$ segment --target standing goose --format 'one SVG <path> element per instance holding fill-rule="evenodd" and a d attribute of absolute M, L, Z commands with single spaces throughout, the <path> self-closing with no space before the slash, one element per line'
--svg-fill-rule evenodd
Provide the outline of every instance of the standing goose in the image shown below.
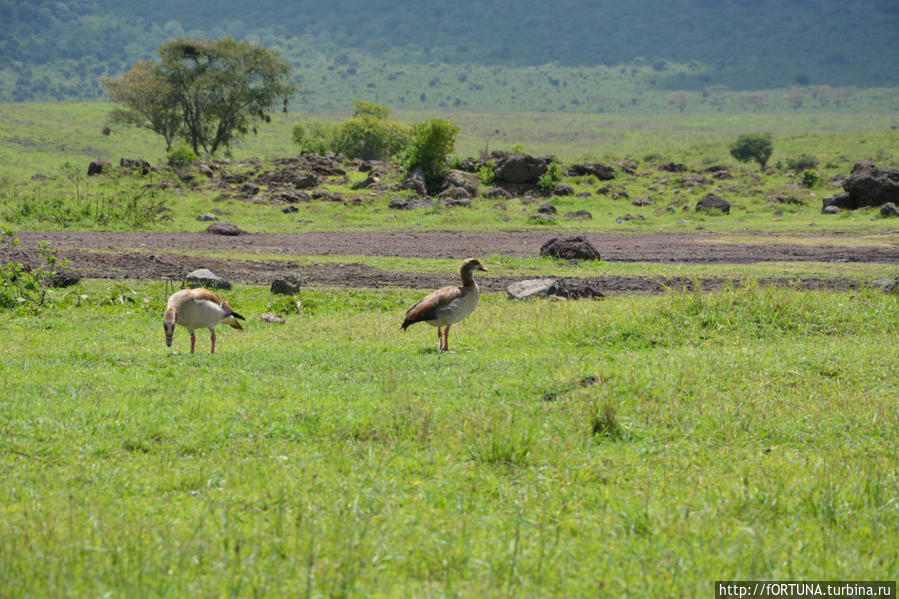
<path fill-rule="evenodd" d="M 197 288 L 178 291 L 170 296 L 164 316 L 164 326 L 167 347 L 172 345 L 175 324 L 183 326 L 190 331 L 191 347 L 191 354 L 195 350 L 195 337 L 194 330 L 200 328 L 208 328 L 211 333 L 211 353 L 214 353 L 216 337 L 214 327 L 221 322 L 239 330 L 244 330 L 237 319 L 245 320 L 244 317 L 233 311 L 230 305 L 214 292 L 204 288 Z"/>
<path fill-rule="evenodd" d="M 448 286 L 434 291 L 408 309 L 401 327 L 404 330 L 412 324 L 423 321 L 437 328 L 439 351 L 448 351 L 448 338 L 451 325 L 461 320 L 473 312 L 479 301 L 479 289 L 472 276 L 473 270 L 488 271 L 477 259 L 470 258 L 463 262 L 460 271 L 462 283 L 461 287 Z"/>

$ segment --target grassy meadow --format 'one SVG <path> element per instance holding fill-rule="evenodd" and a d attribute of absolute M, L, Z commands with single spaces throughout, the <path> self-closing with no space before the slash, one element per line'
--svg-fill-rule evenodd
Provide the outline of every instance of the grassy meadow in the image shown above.
<path fill-rule="evenodd" d="M 161 323 L 162 284 L 88 282 L 54 294 L 43 312 L 0 312 L 2 465 L 0 571 L 2 597 L 304 597 L 711 596 L 713 581 L 724 579 L 895 579 L 899 569 L 899 471 L 897 467 L 897 296 L 866 290 L 836 293 L 760 287 L 591 301 L 513 303 L 498 295 L 486 295 L 476 313 L 452 330 L 450 353 L 437 355 L 434 329 L 422 325 L 399 331 L 403 308 L 421 294 L 403 290 L 308 290 L 292 313 L 262 288 L 239 286 L 227 297 L 249 319 L 245 334 L 222 327 L 216 354 L 209 355 L 208 335 L 198 331 L 197 353 L 190 355 L 187 334 L 180 330 L 171 349 L 164 347 Z M 286 325 L 267 325 L 256 317 L 273 307 L 288 315 Z"/>
<path fill-rule="evenodd" d="M 403 288 L 361 289 L 306 287 L 292 299 L 243 283 L 223 295 L 248 320 L 244 334 L 221 326 L 214 356 L 205 331 L 197 331 L 197 353 L 189 354 L 189 335 L 181 329 L 166 349 L 161 323 L 167 290 L 162 282 L 85 280 L 70 288 L 48 290 L 40 310 L 27 304 L 0 312 L 0 597 L 712 597 L 714 580 L 895 580 L 899 575 L 898 346 L 899 296 L 866 287 L 871 279 L 898 276 L 894 263 L 663 264 L 559 261 L 494 255 L 481 257 L 492 275 L 735 277 L 740 288 L 574 301 L 511 302 L 504 294 L 484 293 L 476 313 L 452 328 L 449 353 L 438 354 L 435 329 L 422 324 L 401 332 L 402 312 L 423 293 Z M 405 123 L 445 115 L 459 124 L 458 155 L 513 147 L 565 161 L 636 162 L 639 174 L 601 183 L 590 177 L 565 177 L 582 196 L 546 197 L 558 210 L 555 222 L 534 222 L 535 201 L 475 199 L 470 208 L 389 211 L 394 194 L 350 190 L 364 173 L 324 185 L 360 202 L 304 202 L 290 215 L 268 202 L 241 199 L 201 185 L 163 184 L 172 174 L 85 176 L 90 160 L 126 156 L 164 162 L 163 146 L 155 137 L 141 130 L 101 132 L 109 104 L 0 104 L 0 229 L 202 231 L 197 214 L 213 211 L 251 233 L 351 230 L 524 230 L 609 232 L 704 231 L 710 241 L 896 247 L 896 223 L 872 209 L 822 216 L 820 199 L 840 191 L 834 179 L 862 158 L 897 167 L 899 135 L 891 112 L 803 111 L 625 115 L 396 112 Z M 375 256 L 305 256 L 183 251 L 194 256 L 289 260 L 296 263 L 357 262 L 384 269 L 446 273 L 451 282 L 459 261 Z M 289 132 L 299 115 L 281 115 L 233 150 L 235 160 L 296 155 Z M 737 134 L 768 130 L 776 136 L 769 169 L 738 163 L 726 151 Z M 842 292 L 761 286 L 760 277 L 849 278 L 860 288 Z M 822 183 L 805 188 L 779 163 L 805 153 L 818 157 Z M 655 168 L 670 160 L 696 170 L 724 163 L 734 178 L 706 183 Z M 730 215 L 698 215 L 694 202 L 712 190 L 733 203 Z M 286 324 L 267 324 L 258 317 L 269 310 L 285 315 Z M 592 220 L 569 219 L 564 214 L 584 208 Z"/>

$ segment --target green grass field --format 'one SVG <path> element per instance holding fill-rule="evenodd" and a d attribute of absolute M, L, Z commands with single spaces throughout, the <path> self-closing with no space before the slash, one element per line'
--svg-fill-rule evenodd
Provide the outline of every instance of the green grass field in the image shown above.
<path fill-rule="evenodd" d="M 422 325 L 400 332 L 401 311 L 420 294 L 406 291 L 313 291 L 305 297 L 306 308 L 279 327 L 255 318 L 271 307 L 272 296 L 262 288 L 239 287 L 227 297 L 249 319 L 246 334 L 221 329 L 216 355 L 208 354 L 208 335 L 198 332 L 198 353 L 189 355 L 187 334 L 178 330 L 173 348 L 164 348 L 161 320 L 162 285 L 89 283 L 54 296 L 60 302 L 35 315 L 25 310 L 0 313 L 2 464 L 0 571 L 3 597 L 560 596 L 711 596 L 713 581 L 728 579 L 895 579 L 899 569 L 899 478 L 896 471 L 898 298 L 879 292 L 803 292 L 762 287 L 600 301 L 515 303 L 488 294 L 474 315 L 453 329 L 451 353 L 437 355 L 434 330 Z"/>
<path fill-rule="evenodd" d="M 476 313 L 453 328 L 450 353 L 438 354 L 435 329 L 422 324 L 401 332 L 403 310 L 423 295 L 420 290 L 304 287 L 297 297 L 275 296 L 261 286 L 240 285 L 223 295 L 248 319 L 245 334 L 220 326 L 216 354 L 209 355 L 209 334 L 198 330 L 195 355 L 183 329 L 166 349 L 161 323 L 166 291 L 162 282 L 86 280 L 68 289 L 48 289 L 44 305 L 0 308 L 0 597 L 712 597 L 716 580 L 895 580 L 899 575 L 898 348 L 899 296 L 865 287 L 871 279 L 897 276 L 895 264 L 810 262 L 730 264 L 577 263 L 494 255 L 482 257 L 493 275 L 734 277 L 740 288 L 589 300 L 512 302 L 501 294 L 484 294 Z M 822 216 L 820 199 L 840 190 L 830 179 L 863 158 L 897 166 L 895 114 L 875 111 L 613 115 L 450 113 L 461 129 L 456 150 L 463 156 L 514 146 L 567 161 L 637 161 L 639 177 L 619 176 L 611 186 L 655 203 L 642 208 L 600 192 L 592 178 L 565 178 L 590 197 L 547 197 L 562 216 L 550 225 L 529 220 L 538 203 L 476 199 L 472 208 L 399 211 L 386 209 L 393 192 L 351 202 L 308 202 L 290 216 L 269 203 L 217 197 L 220 191 L 184 185 L 158 189 L 169 175 L 85 177 L 94 158 L 165 160 L 160 142 L 141 130 L 100 133 L 109 104 L 82 104 L 0 104 L 0 229 L 201 231 L 196 214 L 213 210 L 250 232 L 353 230 L 523 230 L 608 232 L 705 231 L 711 241 L 896 247 L 896 222 L 869 210 Z M 390 270 L 453 273 L 459 261 L 391 257 L 271 255 L 183 250 L 184 255 L 306 263 L 353 262 Z M 235 149 L 234 158 L 293 156 L 289 131 L 298 115 L 286 115 Z M 746 131 L 772 131 L 775 149 L 768 171 L 733 161 L 726 146 Z M 840 293 L 761 286 L 760 277 L 851 279 L 860 289 Z M 695 169 L 726 163 L 734 179 L 700 185 L 652 166 L 671 159 Z M 803 154 L 816 155 L 824 184 L 806 189 L 775 163 Z M 730 215 L 701 215 L 691 209 L 697 198 L 714 189 L 734 203 Z M 265 324 L 257 317 L 270 309 L 287 316 L 284 325 Z M 595 214 L 590 221 L 568 220 L 563 214 L 582 208 Z M 361 174 L 351 171 L 349 182 L 326 185 L 345 194 Z M 408 112 L 394 116 L 416 123 L 436 115 Z M 626 212 L 646 219 L 616 223 Z M 0 284 L 17 285 L 0 270 Z"/>

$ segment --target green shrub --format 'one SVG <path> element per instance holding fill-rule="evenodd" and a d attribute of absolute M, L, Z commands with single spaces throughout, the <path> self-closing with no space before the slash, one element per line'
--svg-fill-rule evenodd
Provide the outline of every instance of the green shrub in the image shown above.
<path fill-rule="evenodd" d="M 186 144 L 182 143 L 174 147 L 166 154 L 167 158 L 167 163 L 174 168 L 179 168 L 185 166 L 195 160 L 197 160 L 197 156 L 191 148 Z"/>
<path fill-rule="evenodd" d="M 744 134 L 739 136 L 730 147 L 730 154 L 736 159 L 741 162 L 747 162 L 754 160 L 759 163 L 760 167 L 764 169 L 773 151 L 772 136 L 769 134 Z"/>
<path fill-rule="evenodd" d="M 562 181 L 564 172 L 560 164 L 553 160 L 548 166 L 546 171 L 538 180 L 537 186 L 545 196 L 551 194 L 557 184 Z"/>
<path fill-rule="evenodd" d="M 43 306 L 47 288 L 49 284 L 60 272 L 64 271 L 68 261 L 64 259 L 60 260 L 56 255 L 56 250 L 50 247 L 48 241 L 44 241 L 39 244 L 39 255 L 43 264 L 35 268 L 29 269 L 19 262 L 8 260 L 0 264 L 0 310 L 15 308 L 22 305 L 37 309 Z M 9 249 L 16 247 L 20 242 L 13 232 L 5 229 L 0 229 L 0 244 L 5 245 Z"/>
<path fill-rule="evenodd" d="M 292 131 L 292 138 L 294 143 L 298 146 L 301 153 L 312 153 L 324 155 L 333 149 L 334 126 L 324 122 L 318 121 L 310 120 L 294 124 Z"/>
<path fill-rule="evenodd" d="M 787 169 L 793 172 L 799 173 L 808 169 L 817 169 L 819 162 L 816 157 L 807 154 L 803 154 L 797 157 L 786 159 L 786 165 Z"/>
<path fill-rule="evenodd" d="M 479 167 L 477 174 L 479 182 L 484 185 L 492 185 L 495 180 L 494 162 L 491 161 Z"/>
<path fill-rule="evenodd" d="M 800 182 L 803 186 L 811 188 L 816 186 L 821 183 L 821 176 L 816 170 L 812 169 L 805 169 L 801 174 L 799 178 Z"/>
<path fill-rule="evenodd" d="M 446 157 L 454 152 L 455 138 L 460 128 L 455 126 L 451 120 L 436 118 L 414 125 L 412 131 L 412 142 L 406 147 L 403 165 L 409 171 L 421 167 L 427 179 L 436 179 L 444 176 L 448 168 Z"/>

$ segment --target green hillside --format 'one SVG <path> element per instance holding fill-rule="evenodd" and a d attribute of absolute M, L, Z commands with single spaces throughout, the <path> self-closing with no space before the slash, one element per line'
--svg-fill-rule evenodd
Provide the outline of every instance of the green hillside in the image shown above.
<path fill-rule="evenodd" d="M 701 90 L 720 85 L 738 91 L 802 86 L 881 87 L 899 84 L 899 5 L 890 0 L 727 1 L 683 0 L 662 3 L 639 0 L 630 3 L 565 1 L 549 4 L 532 1 L 480 3 L 464 0 L 452 3 L 337 0 L 331 3 L 284 3 L 238 0 L 216 7 L 214 20 L 206 4 L 161 0 L 78 0 L 62 2 L 0 0 L 0 101 L 87 99 L 102 97 L 99 76 L 119 74 L 138 59 L 153 56 L 160 42 L 178 36 L 215 37 L 232 36 L 279 49 L 295 66 L 295 73 L 305 92 L 297 101 L 310 109 L 347 108 L 353 95 L 391 95 L 380 99 L 413 108 L 447 106 L 487 109 L 555 110 L 578 111 L 615 108 L 653 90 Z M 583 94 L 570 91 L 574 84 L 585 89 Z"/>

